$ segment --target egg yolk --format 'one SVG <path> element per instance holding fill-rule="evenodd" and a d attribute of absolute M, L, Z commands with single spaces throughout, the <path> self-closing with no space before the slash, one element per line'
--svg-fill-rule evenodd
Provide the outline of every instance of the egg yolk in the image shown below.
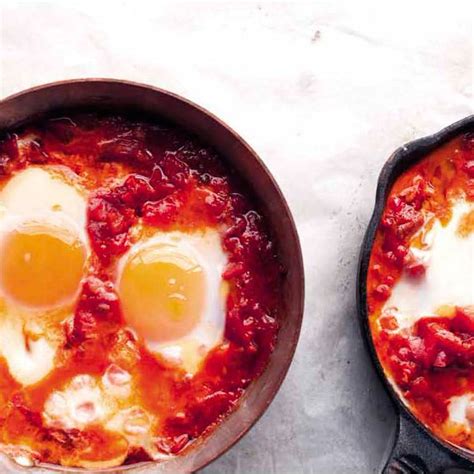
<path fill-rule="evenodd" d="M 22 306 L 37 308 L 54 308 L 71 301 L 77 293 L 82 276 L 86 255 L 84 245 L 79 239 L 62 229 L 41 225 L 34 224 L 22 226 L 5 235 L 1 247 L 0 274 L 0 286 L 6 298 L 11 299 Z"/>
<path fill-rule="evenodd" d="M 142 249 L 133 255 L 124 265 L 119 284 L 119 292 L 124 316 L 128 324 L 143 337 L 156 342 L 164 342 L 181 338 L 190 332 L 197 324 L 201 317 L 205 300 L 205 281 L 203 269 L 193 257 L 186 254 L 177 246 L 170 244 L 161 244 Z"/>

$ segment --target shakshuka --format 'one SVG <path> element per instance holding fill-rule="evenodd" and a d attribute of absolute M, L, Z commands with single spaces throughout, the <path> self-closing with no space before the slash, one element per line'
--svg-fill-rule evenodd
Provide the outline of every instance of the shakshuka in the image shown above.
<path fill-rule="evenodd" d="M 82 113 L 70 116 L 50 118 L 5 134 L 0 142 L 0 450 L 38 462 L 92 468 L 171 458 L 205 435 L 234 408 L 250 382 L 262 372 L 276 341 L 283 271 L 265 221 L 245 187 L 213 150 L 174 126 L 123 116 Z"/>
<path fill-rule="evenodd" d="M 440 147 L 413 165 L 396 180 L 387 198 L 371 255 L 367 283 L 370 326 L 377 353 L 387 376 L 402 399 L 416 417 L 438 437 L 447 442 L 469 450 L 474 450 L 474 133 L 466 133 Z"/>

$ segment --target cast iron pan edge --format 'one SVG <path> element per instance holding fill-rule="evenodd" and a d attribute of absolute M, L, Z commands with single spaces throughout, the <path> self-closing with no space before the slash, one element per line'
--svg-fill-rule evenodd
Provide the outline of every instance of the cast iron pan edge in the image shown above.
<path fill-rule="evenodd" d="M 360 252 L 357 285 L 357 304 L 360 327 L 374 365 L 381 380 L 390 396 L 398 415 L 396 432 L 394 445 L 382 471 L 388 474 L 409 474 L 413 473 L 426 474 L 443 472 L 448 469 L 459 468 L 474 472 L 474 456 L 437 438 L 420 422 L 414 417 L 401 400 L 386 377 L 377 355 L 369 326 L 366 299 L 366 282 L 370 256 L 375 236 L 388 194 L 393 183 L 400 174 L 428 153 L 458 135 L 474 129 L 474 115 L 471 115 L 443 129 L 437 133 L 411 142 L 401 147 L 394 152 L 383 167 L 378 180 L 374 210 L 366 231 Z"/>

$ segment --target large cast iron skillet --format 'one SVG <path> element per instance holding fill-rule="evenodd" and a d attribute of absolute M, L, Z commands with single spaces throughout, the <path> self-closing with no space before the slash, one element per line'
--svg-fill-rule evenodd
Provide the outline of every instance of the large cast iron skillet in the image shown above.
<path fill-rule="evenodd" d="M 278 341 L 267 368 L 261 376 L 251 384 L 236 410 L 205 440 L 174 460 L 159 464 L 150 463 L 100 471 L 119 473 L 145 473 L 149 474 L 187 472 L 198 470 L 222 454 L 246 433 L 267 408 L 281 384 L 292 359 L 299 335 L 303 315 L 304 281 L 302 257 L 298 237 L 290 211 L 282 194 L 273 178 L 256 154 L 242 138 L 224 123 L 204 109 L 174 94 L 152 87 L 124 81 L 100 79 L 88 79 L 59 82 L 31 89 L 7 98 L 0 102 L 0 132 L 55 112 L 67 113 L 77 108 L 91 108 L 113 110 L 120 112 L 137 112 L 144 115 L 168 120 L 188 130 L 215 148 L 226 161 L 232 166 L 254 194 L 271 227 L 278 245 L 282 262 L 287 271 L 282 292 L 284 304 Z M 0 472 L 23 472 L 22 468 L 6 459 L 0 461 Z M 85 472 L 77 469 L 70 470 L 53 466 L 33 467 L 35 474 L 56 471 Z"/>
<path fill-rule="evenodd" d="M 379 177 L 376 195 L 375 208 L 363 241 L 360 255 L 357 290 L 358 310 L 361 328 L 373 362 L 382 381 L 394 404 L 398 417 L 397 433 L 392 451 L 383 470 L 384 473 L 399 473 L 403 474 L 416 473 L 422 474 L 443 472 L 451 468 L 462 468 L 474 473 L 474 456 L 466 451 L 460 449 L 437 438 L 411 414 L 399 397 L 385 376 L 381 365 L 376 353 L 369 326 L 366 298 L 366 282 L 370 256 L 375 236 L 388 194 L 394 181 L 408 168 L 430 152 L 457 135 L 469 131 L 474 131 L 474 115 L 453 124 L 433 135 L 413 141 L 396 150 L 384 166 Z"/>

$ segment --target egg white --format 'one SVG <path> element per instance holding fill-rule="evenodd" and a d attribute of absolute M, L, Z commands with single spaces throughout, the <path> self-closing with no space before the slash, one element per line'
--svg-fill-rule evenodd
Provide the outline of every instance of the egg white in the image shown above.
<path fill-rule="evenodd" d="M 463 425 L 466 430 L 471 431 L 471 426 L 466 415 L 466 410 L 468 406 L 471 401 L 474 394 L 470 393 L 468 393 L 458 396 L 451 397 L 448 404 L 448 419 L 452 422 Z"/>
<path fill-rule="evenodd" d="M 56 348 L 45 335 L 39 337 L 31 340 L 27 344 L 23 330 L 23 323 L 21 319 L 10 312 L 8 316 L 2 315 L 0 321 L 0 354 L 5 358 L 11 375 L 18 382 L 24 385 L 28 385 L 36 383 L 46 376 L 54 367 L 54 360 L 56 353 Z"/>
<path fill-rule="evenodd" d="M 441 307 L 468 306 L 474 304 L 474 232 L 463 238 L 458 233 L 459 224 L 464 215 L 474 209 L 474 204 L 459 200 L 452 204 L 452 217 L 447 225 L 443 226 L 439 220 L 435 221 L 433 227 L 426 233 L 424 249 L 420 249 L 412 247 L 411 251 L 426 264 L 426 271 L 424 276 L 416 278 L 403 274 L 394 287 L 391 295 L 384 305 L 382 312 L 393 315 L 397 320 L 400 329 L 410 327 L 419 319 L 426 316 L 436 316 Z"/>
<path fill-rule="evenodd" d="M 75 375 L 61 390 L 57 390 L 50 394 L 45 403 L 42 415 L 44 423 L 49 427 L 63 429 L 78 429 L 83 430 L 92 425 L 99 425 L 124 437 L 130 446 L 142 447 L 154 460 L 163 459 L 168 457 L 158 450 L 153 439 L 153 427 L 156 423 L 155 417 L 140 406 L 134 404 L 133 396 L 134 392 L 133 381 L 130 374 L 112 363 L 106 370 L 102 377 L 98 377 L 85 374 Z M 120 464 L 124 459 L 98 462 L 95 467 L 105 467 Z M 82 467 L 91 467 L 84 463 Z"/>
<path fill-rule="evenodd" d="M 145 338 L 145 344 L 150 352 L 157 354 L 170 362 L 180 366 L 190 373 L 195 373 L 210 350 L 222 342 L 224 335 L 226 315 L 227 284 L 222 280 L 222 274 L 227 263 L 227 257 L 222 248 L 219 233 L 212 228 L 198 231 L 190 232 L 175 231 L 167 232 L 157 232 L 151 237 L 144 241 L 138 241 L 122 259 L 119 265 L 118 276 L 119 281 L 125 264 L 134 254 L 146 248 L 159 244 L 169 244 L 174 246 L 182 255 L 191 257 L 201 266 L 206 282 L 206 289 L 205 302 L 200 321 L 187 335 L 176 340 L 165 342 L 158 342 Z"/>
<path fill-rule="evenodd" d="M 448 402 L 448 416 L 443 424 L 443 428 L 446 432 L 456 436 L 467 437 L 471 437 L 473 432 L 472 407 L 474 397 L 474 393 L 468 392 L 461 395 L 451 397 Z M 470 418 L 468 416 L 468 409 L 469 411 Z"/>
<path fill-rule="evenodd" d="M 86 214 L 86 202 L 83 191 L 78 182 L 78 176 L 66 167 L 60 166 L 51 166 L 49 167 L 30 167 L 15 174 L 4 187 L 0 194 L 0 205 L 4 213 L 12 216 L 28 218 L 53 214 L 61 215 L 73 225 L 81 236 L 85 234 Z"/>

